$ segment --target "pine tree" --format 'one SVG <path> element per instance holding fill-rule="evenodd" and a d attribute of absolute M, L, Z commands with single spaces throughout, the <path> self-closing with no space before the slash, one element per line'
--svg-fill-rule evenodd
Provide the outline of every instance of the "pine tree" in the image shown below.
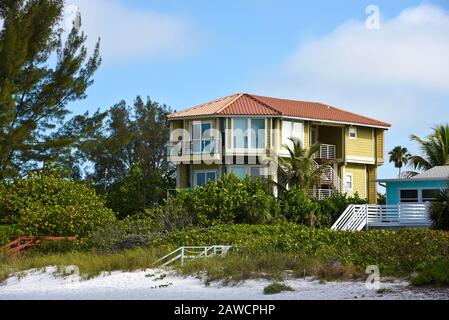
<path fill-rule="evenodd" d="M 72 134 L 63 134 L 56 132 L 68 113 L 67 103 L 86 98 L 85 91 L 93 82 L 92 77 L 101 63 L 98 41 L 92 56 L 88 57 L 85 45 L 86 37 L 80 30 L 78 24 L 72 28 L 66 39 L 62 41 L 63 31 L 61 27 L 64 4 L 64 0 L 0 0 L 0 180 L 16 176 L 31 168 L 41 167 L 50 161 L 57 161 L 64 157 L 70 157 L 70 147 L 76 140 Z"/>

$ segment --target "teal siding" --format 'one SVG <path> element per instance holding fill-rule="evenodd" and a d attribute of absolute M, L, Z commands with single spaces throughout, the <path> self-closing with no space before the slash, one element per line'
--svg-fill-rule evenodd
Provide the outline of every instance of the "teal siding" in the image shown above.
<path fill-rule="evenodd" d="M 401 189 L 435 189 L 439 188 L 443 189 L 448 187 L 448 181 L 417 181 L 407 180 L 409 181 L 393 182 L 387 182 L 387 204 L 392 205 L 397 205 L 399 201 L 399 193 Z"/>

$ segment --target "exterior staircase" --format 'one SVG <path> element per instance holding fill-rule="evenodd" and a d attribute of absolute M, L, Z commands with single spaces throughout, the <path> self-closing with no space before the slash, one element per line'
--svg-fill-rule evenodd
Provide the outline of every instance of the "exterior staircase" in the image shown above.
<path fill-rule="evenodd" d="M 367 204 L 363 205 L 349 205 L 347 208 L 334 224 L 331 228 L 334 230 L 359 231 L 371 228 L 407 228 L 411 227 L 416 228 L 426 228 L 431 226 L 431 221 L 429 215 L 429 203 L 403 203 L 396 205 L 371 205 Z"/>
<path fill-rule="evenodd" d="M 309 194 L 310 196 L 315 198 L 322 199 L 332 196 L 333 192 L 335 191 L 341 194 L 347 193 L 345 185 L 342 180 L 332 166 L 327 165 L 321 179 L 321 185 L 327 185 L 331 187 L 330 189 L 315 189 L 310 191 Z M 318 169 L 320 165 L 313 159 L 314 169 Z"/>
<path fill-rule="evenodd" d="M 347 208 L 330 229 L 336 230 L 353 231 L 360 231 L 364 229 L 367 225 L 368 221 L 368 214 L 366 205 L 349 205 Z"/>

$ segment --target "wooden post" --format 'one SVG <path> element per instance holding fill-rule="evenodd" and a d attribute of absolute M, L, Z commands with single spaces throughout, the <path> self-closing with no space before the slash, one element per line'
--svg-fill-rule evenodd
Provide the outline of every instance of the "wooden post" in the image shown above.
<path fill-rule="evenodd" d="M 182 247 L 181 250 L 181 266 L 184 266 L 184 247 Z"/>
<path fill-rule="evenodd" d="M 367 232 L 369 228 L 368 221 L 369 221 L 368 216 L 368 205 L 366 205 L 365 209 L 366 207 L 366 230 Z"/>

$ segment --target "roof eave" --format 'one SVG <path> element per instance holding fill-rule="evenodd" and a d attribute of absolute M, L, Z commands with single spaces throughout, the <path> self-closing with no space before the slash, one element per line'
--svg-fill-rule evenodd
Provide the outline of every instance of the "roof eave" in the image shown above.
<path fill-rule="evenodd" d="M 376 182 L 399 182 L 412 182 L 417 181 L 415 182 L 432 181 L 449 181 L 449 177 L 439 177 L 437 178 L 411 178 L 407 179 L 403 178 L 403 179 L 398 178 L 394 179 L 378 179 L 374 181 Z"/>
<path fill-rule="evenodd" d="M 341 121 L 335 120 L 328 120 L 313 118 L 300 117 L 281 115 L 234 115 L 212 114 L 207 115 L 187 116 L 179 116 L 173 117 L 169 116 L 167 117 L 168 121 L 181 120 L 190 120 L 202 118 L 207 118 L 214 117 L 218 118 L 239 117 L 266 117 L 277 118 L 294 119 L 306 121 L 315 121 L 325 123 L 345 124 L 346 125 L 360 126 L 376 128 L 387 130 L 391 128 L 391 124 L 381 125 L 375 125 L 362 123 Z"/>

